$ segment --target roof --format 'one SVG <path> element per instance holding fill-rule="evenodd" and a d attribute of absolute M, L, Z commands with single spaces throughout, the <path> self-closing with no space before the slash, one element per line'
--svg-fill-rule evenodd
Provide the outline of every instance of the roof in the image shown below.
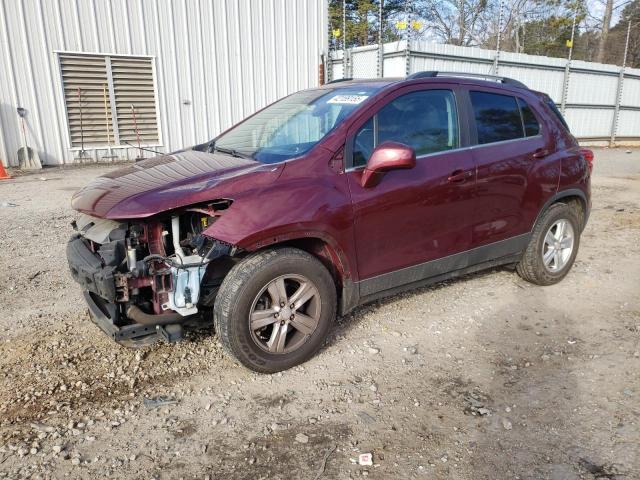
<path fill-rule="evenodd" d="M 417 72 L 406 77 L 391 77 L 367 79 L 356 79 L 348 78 L 335 80 L 322 86 L 328 88 L 339 86 L 364 85 L 383 87 L 393 84 L 404 82 L 420 81 L 420 83 L 436 83 L 444 80 L 448 82 L 490 86 L 494 86 L 498 85 L 522 89 L 529 90 L 527 86 L 516 80 L 506 77 L 469 73 L 426 71 L 421 72 Z"/>

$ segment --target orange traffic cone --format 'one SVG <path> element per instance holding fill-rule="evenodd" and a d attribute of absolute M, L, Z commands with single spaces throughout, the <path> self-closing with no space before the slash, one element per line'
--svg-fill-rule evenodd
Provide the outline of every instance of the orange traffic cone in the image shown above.
<path fill-rule="evenodd" d="M 0 160 L 0 180 L 6 179 L 10 179 L 11 178 L 6 171 Z"/>

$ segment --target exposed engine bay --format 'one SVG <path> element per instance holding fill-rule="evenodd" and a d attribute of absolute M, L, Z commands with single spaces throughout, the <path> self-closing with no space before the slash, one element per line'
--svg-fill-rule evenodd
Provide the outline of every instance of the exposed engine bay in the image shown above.
<path fill-rule="evenodd" d="M 94 321 L 117 341 L 133 346 L 137 343 L 148 343 L 160 334 L 168 341 L 178 340 L 182 334 L 182 324 L 197 317 L 213 305 L 216 292 L 224 277 L 235 262 L 236 247 L 202 234 L 231 204 L 230 200 L 221 199 L 199 207 L 190 207 L 160 218 L 153 218 L 142 221 L 119 221 L 96 218 L 83 214 L 72 224 L 77 232 L 70 240 L 67 249 L 70 268 L 75 280 L 82 285 Z"/>

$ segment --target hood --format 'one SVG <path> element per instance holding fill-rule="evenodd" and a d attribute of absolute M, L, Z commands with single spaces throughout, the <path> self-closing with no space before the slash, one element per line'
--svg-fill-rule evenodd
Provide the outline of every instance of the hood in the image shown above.
<path fill-rule="evenodd" d="M 140 218 L 147 217 L 177 208 L 221 198 L 231 198 L 234 193 L 260 188 L 277 179 L 284 165 L 267 165 L 253 160 L 233 157 L 228 155 L 214 154 L 191 150 L 187 150 L 137 162 L 131 166 L 111 172 L 97 178 L 76 193 L 72 199 L 72 207 L 78 211 L 98 218 L 121 219 Z"/>

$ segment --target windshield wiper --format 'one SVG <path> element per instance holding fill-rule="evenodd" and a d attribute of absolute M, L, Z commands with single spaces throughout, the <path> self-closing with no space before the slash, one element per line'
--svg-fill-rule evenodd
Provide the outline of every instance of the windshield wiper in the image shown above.
<path fill-rule="evenodd" d="M 240 152 L 237 150 L 230 148 L 218 147 L 220 146 L 213 145 L 213 151 L 216 152 L 216 151 L 222 153 L 230 155 L 239 158 L 252 159 L 251 155 L 244 154 Z"/>

